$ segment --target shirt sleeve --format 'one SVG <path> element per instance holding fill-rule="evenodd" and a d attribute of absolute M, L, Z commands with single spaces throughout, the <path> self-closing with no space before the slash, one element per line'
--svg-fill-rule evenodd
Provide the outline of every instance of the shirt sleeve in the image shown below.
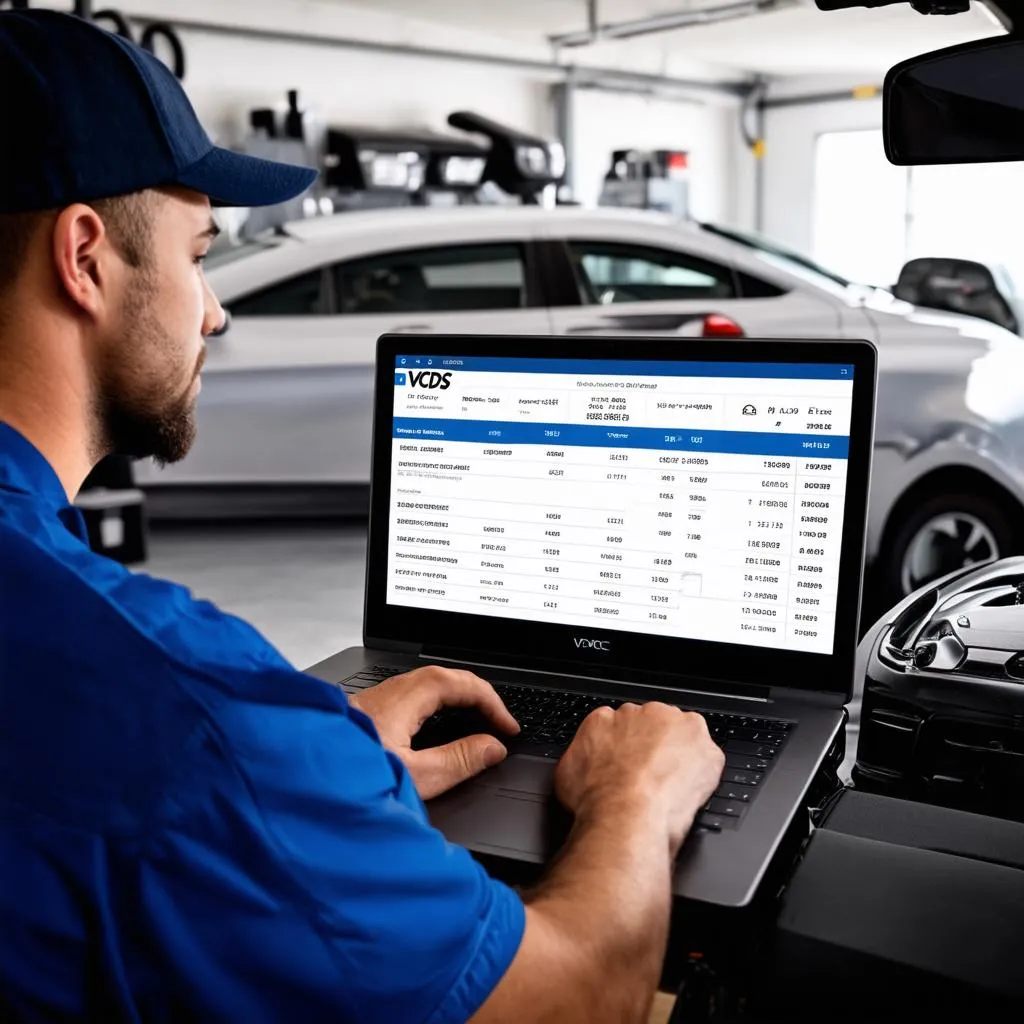
<path fill-rule="evenodd" d="M 268 1021 L 334 1021 L 444 1024 L 466 1021 L 482 1005 L 515 958 L 525 927 L 525 912 L 518 894 L 490 877 L 465 850 L 448 843 L 430 823 L 402 761 L 382 749 L 370 719 L 331 693 L 325 701 L 323 683 L 297 673 L 280 673 L 268 690 L 274 701 L 237 698 L 221 702 L 197 734 L 174 811 L 148 846 L 140 877 L 140 908 L 157 963 L 142 965 L 174 976 L 177 1019 Z M 282 691 L 296 695 L 285 705 Z"/>

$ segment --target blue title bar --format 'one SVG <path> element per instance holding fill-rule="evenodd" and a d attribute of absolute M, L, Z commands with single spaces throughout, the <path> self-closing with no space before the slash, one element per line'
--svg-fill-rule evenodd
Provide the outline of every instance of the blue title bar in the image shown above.
<path fill-rule="evenodd" d="M 395 369 L 413 371 L 424 369 L 440 371 L 543 373 L 571 374 L 577 376 L 611 375 L 625 377 L 710 377 L 853 380 L 854 368 L 852 364 L 726 362 L 583 359 L 398 355 L 395 362 Z"/>
<path fill-rule="evenodd" d="M 605 447 L 683 451 L 704 451 L 717 453 L 838 459 L 847 459 L 849 452 L 848 438 L 811 435 L 777 434 L 763 432 L 680 430 L 608 426 L 523 423 L 498 421 L 442 420 L 419 418 L 394 418 L 392 438 L 419 441 L 438 441 L 504 444 L 532 444 L 559 447 Z"/>

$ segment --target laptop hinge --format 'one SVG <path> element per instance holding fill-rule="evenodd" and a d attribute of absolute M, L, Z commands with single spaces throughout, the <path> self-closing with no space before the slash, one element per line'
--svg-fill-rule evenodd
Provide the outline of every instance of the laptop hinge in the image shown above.
<path fill-rule="evenodd" d="M 363 640 L 363 646 L 370 649 L 391 652 L 406 655 L 417 656 L 421 653 L 423 645 L 419 643 L 398 641 L 393 639 L 382 639 L 374 638 L 364 635 Z"/>
<path fill-rule="evenodd" d="M 774 686 L 770 688 L 771 699 L 775 701 L 797 701 L 824 707 L 837 709 L 843 707 L 848 701 L 846 694 L 830 691 L 803 690 L 790 687 Z"/>
<path fill-rule="evenodd" d="M 420 650 L 418 658 L 426 662 L 443 665 L 455 664 L 477 670 L 483 675 L 491 671 L 500 671 L 505 674 L 520 673 L 591 683 L 609 684 L 614 686 L 643 687 L 675 694 L 689 692 L 706 696 L 714 696 L 763 704 L 770 700 L 770 688 L 766 686 L 736 684 L 721 680 L 654 672 L 634 671 L 626 675 L 613 671 L 602 673 L 588 672 L 586 666 L 570 663 L 541 662 L 535 659 L 513 658 L 489 659 L 480 651 L 438 650 Z"/>

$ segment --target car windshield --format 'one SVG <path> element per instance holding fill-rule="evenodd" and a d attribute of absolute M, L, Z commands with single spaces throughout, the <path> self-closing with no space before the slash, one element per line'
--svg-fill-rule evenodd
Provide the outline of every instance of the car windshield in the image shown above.
<path fill-rule="evenodd" d="M 720 237 L 736 242 L 756 251 L 758 255 L 774 265 L 805 278 L 809 275 L 814 278 L 827 280 L 832 287 L 839 286 L 845 289 L 856 284 L 808 257 L 771 241 L 757 234 L 703 222 L 700 226 L 705 230 Z"/>

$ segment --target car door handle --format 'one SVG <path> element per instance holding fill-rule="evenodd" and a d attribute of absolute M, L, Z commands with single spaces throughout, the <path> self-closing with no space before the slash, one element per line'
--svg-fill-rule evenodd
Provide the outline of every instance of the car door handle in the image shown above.
<path fill-rule="evenodd" d="M 390 333 L 423 332 L 429 333 L 434 330 L 433 325 L 425 323 L 419 323 L 417 324 L 409 324 L 393 327 Z"/>

